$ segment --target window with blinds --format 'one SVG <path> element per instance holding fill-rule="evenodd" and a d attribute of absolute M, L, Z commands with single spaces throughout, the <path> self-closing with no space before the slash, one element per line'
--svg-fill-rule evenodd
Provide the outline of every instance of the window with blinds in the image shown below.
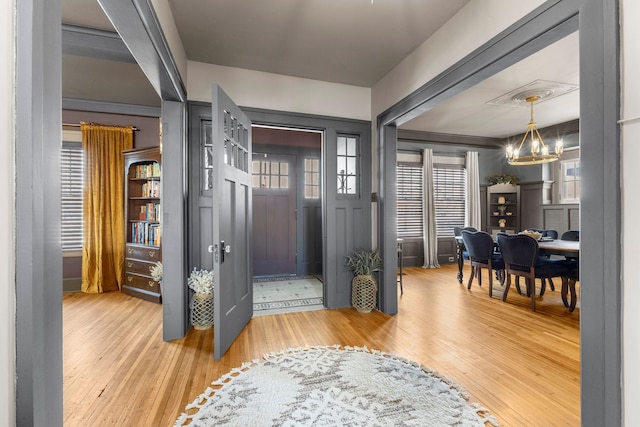
<path fill-rule="evenodd" d="M 404 163 L 397 165 L 397 233 L 398 237 L 423 237 L 423 170 L 422 165 L 417 163 L 413 164 Z"/>
<path fill-rule="evenodd" d="M 453 168 L 449 167 L 435 166 L 433 174 L 434 176 L 434 198 L 436 218 L 436 233 L 438 237 L 454 236 L 453 228 L 457 226 L 463 228 L 465 219 L 466 183 L 466 170 L 462 168 Z"/>
<path fill-rule="evenodd" d="M 61 152 L 61 238 L 63 251 L 78 250 L 82 249 L 83 237 L 83 181 L 84 161 L 81 143 L 69 142 L 63 142 Z"/>

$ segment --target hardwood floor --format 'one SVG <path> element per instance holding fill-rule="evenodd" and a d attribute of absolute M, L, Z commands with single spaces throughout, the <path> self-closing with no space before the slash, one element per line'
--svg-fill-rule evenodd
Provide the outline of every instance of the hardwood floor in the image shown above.
<path fill-rule="evenodd" d="M 377 312 L 362 314 L 353 309 L 325 310 L 254 317 L 220 362 L 212 359 L 212 330 L 198 331 L 191 329 L 184 339 L 172 342 L 162 342 L 162 306 L 116 292 L 107 294 L 65 294 L 63 304 L 64 338 L 64 426 L 170 426 L 188 403 L 204 391 L 210 383 L 231 369 L 269 352 L 291 347 L 335 344 L 367 347 L 404 356 L 452 379 L 468 391 L 472 400 L 489 409 L 502 426 L 579 426 L 580 422 L 579 303 L 573 314 L 563 307 L 558 289 L 537 300 L 537 312 L 531 312 L 528 298 L 511 291 L 506 302 L 488 297 L 488 279 L 485 275 L 481 289 L 475 281 L 470 291 L 457 282 L 455 266 L 444 266 L 438 269 L 405 268 L 404 295 L 399 296 L 399 313 L 393 317 Z M 470 270 L 465 265 L 465 279 Z"/>

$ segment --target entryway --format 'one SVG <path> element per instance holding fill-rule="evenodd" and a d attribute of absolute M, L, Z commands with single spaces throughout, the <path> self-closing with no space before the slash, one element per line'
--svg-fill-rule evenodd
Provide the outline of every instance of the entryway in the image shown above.
<path fill-rule="evenodd" d="M 322 257 L 322 193 L 320 165 L 323 133 L 316 131 L 254 125 L 252 129 L 253 153 L 252 164 L 253 241 L 254 291 L 254 315 L 269 314 L 323 308 Z"/>

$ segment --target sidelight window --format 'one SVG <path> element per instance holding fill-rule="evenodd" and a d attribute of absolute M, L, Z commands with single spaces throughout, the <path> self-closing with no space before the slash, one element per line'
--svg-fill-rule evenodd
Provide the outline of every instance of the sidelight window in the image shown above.
<path fill-rule="evenodd" d="M 358 181 L 357 158 L 358 154 L 357 149 L 357 138 L 352 136 L 338 136 L 337 141 L 337 193 L 340 194 L 354 195 L 358 193 Z"/>
<path fill-rule="evenodd" d="M 318 199 L 320 196 L 320 176 L 319 167 L 320 163 L 318 158 L 304 158 L 304 197 L 307 199 Z"/>

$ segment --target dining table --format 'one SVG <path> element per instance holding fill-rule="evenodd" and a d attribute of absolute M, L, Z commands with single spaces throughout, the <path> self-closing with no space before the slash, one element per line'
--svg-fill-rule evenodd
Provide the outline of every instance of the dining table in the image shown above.
<path fill-rule="evenodd" d="M 539 250 L 543 250 L 547 253 L 555 255 L 561 255 L 571 257 L 578 257 L 580 250 L 580 241 L 572 241 L 555 239 L 551 240 L 542 239 L 538 241 Z"/>
<path fill-rule="evenodd" d="M 555 239 L 543 239 L 538 240 L 538 246 L 540 251 L 544 251 L 546 254 L 563 256 L 569 258 L 579 260 L 580 248 L 580 241 L 574 241 Z M 562 301 L 571 313 L 575 308 L 577 301 L 577 293 L 575 288 L 576 282 L 576 278 L 572 278 L 563 282 L 563 287 L 561 291 Z M 465 249 L 463 240 L 461 236 L 455 236 L 457 248 L 456 253 L 457 257 L 458 271 L 457 278 L 460 284 L 463 280 L 463 264 L 464 266 L 463 253 Z M 570 301 L 568 298 L 570 295 Z"/>

